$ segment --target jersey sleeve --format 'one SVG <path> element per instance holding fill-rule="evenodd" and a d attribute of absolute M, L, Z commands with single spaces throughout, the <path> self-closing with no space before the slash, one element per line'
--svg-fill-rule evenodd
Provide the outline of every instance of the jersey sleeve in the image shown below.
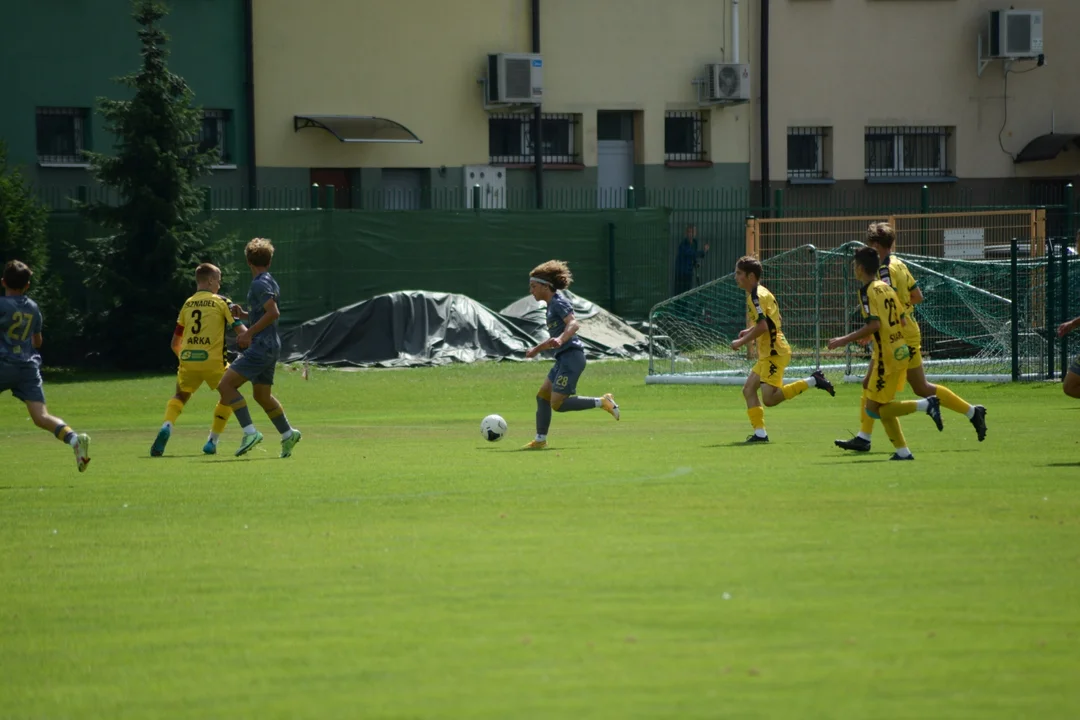
<path fill-rule="evenodd" d="M 878 320 L 885 315 L 883 305 L 884 294 L 879 286 L 878 288 L 871 288 L 868 293 L 867 311 L 866 318 L 867 321 Z"/>
<path fill-rule="evenodd" d="M 36 335 L 42 333 L 43 323 L 43 317 L 39 308 L 35 307 L 31 328 L 31 334 Z"/>
<path fill-rule="evenodd" d="M 767 318 L 778 324 L 779 312 L 778 304 L 775 297 L 770 293 L 759 298 L 761 315 L 759 319 Z"/>
<path fill-rule="evenodd" d="M 269 300 L 277 298 L 277 293 L 271 283 L 264 279 L 256 282 L 252 289 L 256 305 L 260 308 L 264 307 Z"/>
<path fill-rule="evenodd" d="M 748 304 L 750 316 L 755 323 L 765 319 L 766 315 L 762 303 L 762 298 L 756 287 L 748 294 Z"/>
<path fill-rule="evenodd" d="M 573 306 L 564 298 L 560 296 L 552 303 L 552 310 L 560 319 L 565 320 L 566 317 L 573 314 Z"/>
<path fill-rule="evenodd" d="M 186 321 L 185 314 L 183 306 L 177 316 L 176 325 L 181 328 L 186 327 Z"/>

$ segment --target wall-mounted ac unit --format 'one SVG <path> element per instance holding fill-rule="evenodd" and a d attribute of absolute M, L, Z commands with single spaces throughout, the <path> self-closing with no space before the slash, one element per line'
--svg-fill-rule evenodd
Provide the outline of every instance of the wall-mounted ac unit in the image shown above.
<path fill-rule="evenodd" d="M 705 82 L 705 100 L 710 103 L 721 103 L 745 101 L 750 100 L 750 64 L 739 64 L 724 63 L 706 65 Z"/>
<path fill-rule="evenodd" d="M 485 105 L 496 106 L 532 104 L 541 104 L 543 92 L 543 66 L 541 54 L 488 54 L 488 61 L 485 94 Z"/>
<path fill-rule="evenodd" d="M 1043 10 L 1009 10 L 994 10 L 989 12 L 989 58 L 1036 58 L 1043 53 Z"/>

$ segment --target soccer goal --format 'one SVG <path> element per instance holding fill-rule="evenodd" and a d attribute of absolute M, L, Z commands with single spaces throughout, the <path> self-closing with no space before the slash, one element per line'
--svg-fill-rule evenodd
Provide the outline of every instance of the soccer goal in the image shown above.
<path fill-rule="evenodd" d="M 916 277 L 925 299 L 915 312 L 922 331 L 924 364 L 929 380 L 1011 382 L 1015 363 L 1019 365 L 1021 380 L 1045 377 L 1048 347 L 1045 338 L 1045 263 L 1026 259 L 1019 263 L 1016 282 L 1017 307 L 1013 307 L 1012 265 L 1010 261 L 949 259 L 898 253 Z M 854 345 L 833 352 L 826 349 L 828 339 L 849 333 L 863 324 L 857 298 L 858 284 L 850 267 L 854 252 L 863 243 L 851 242 L 829 251 L 806 245 L 774 254 L 763 261 L 764 276 L 760 281 L 777 297 L 782 317 L 782 329 L 794 353 L 786 375 L 796 377 L 817 369 L 843 375 L 846 381 L 861 382 L 869 359 L 869 347 Z M 748 324 L 745 292 L 738 288 L 733 273 L 653 306 L 649 323 L 650 357 L 648 384 L 742 384 L 755 359 L 751 350 L 731 351 L 730 344 Z"/>

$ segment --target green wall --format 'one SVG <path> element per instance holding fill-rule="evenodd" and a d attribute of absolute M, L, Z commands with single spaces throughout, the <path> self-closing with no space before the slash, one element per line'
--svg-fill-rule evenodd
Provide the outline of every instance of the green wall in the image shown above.
<path fill-rule="evenodd" d="M 74 187 L 90 183 L 86 170 L 71 168 L 38 168 L 36 157 L 36 107 L 94 107 L 97 97 L 124 98 L 131 93 L 111 80 L 138 68 L 141 62 L 136 22 L 131 18 L 131 0 L 37 0 L 0 2 L 0 46 L 5 57 L 0 75 L 0 94 L 3 110 L 0 114 L 0 137 L 8 143 L 10 162 L 23 165 L 29 178 L 41 187 L 58 189 L 60 193 L 74 194 Z M 203 107 L 233 110 L 232 156 L 239 169 L 233 171 L 217 171 L 210 180 L 211 185 L 243 184 L 247 121 L 244 91 L 243 0 L 173 0 L 162 26 L 170 36 L 170 68 L 185 79 L 195 92 L 195 102 Z M 95 113 L 91 121 L 91 150 L 109 151 L 113 140 L 105 135 L 101 117 Z"/>

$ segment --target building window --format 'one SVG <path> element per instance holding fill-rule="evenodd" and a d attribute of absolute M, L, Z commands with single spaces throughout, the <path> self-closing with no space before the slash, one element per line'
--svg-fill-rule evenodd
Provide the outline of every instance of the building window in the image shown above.
<path fill-rule="evenodd" d="M 865 172 L 867 177 L 949 177 L 947 145 L 951 133 L 948 127 L 869 127 L 865 133 Z"/>
<path fill-rule="evenodd" d="M 231 141 L 230 134 L 232 113 L 228 110 L 204 110 L 200 138 L 200 152 L 216 151 L 216 159 L 212 162 L 216 166 L 224 166 L 233 164 L 234 160 L 231 153 Z"/>
<path fill-rule="evenodd" d="M 82 152 L 89 149 L 89 108 L 38 107 L 36 115 L 36 138 L 38 161 L 43 165 L 86 165 L 87 161 Z"/>
<path fill-rule="evenodd" d="M 533 116 L 525 114 L 496 114 L 489 117 L 489 154 L 491 164 L 525 164 L 534 162 Z M 578 124 L 577 116 L 561 114 L 542 114 L 542 162 L 546 164 L 578 164 L 576 132 Z"/>
<path fill-rule="evenodd" d="M 699 162 L 707 160 L 704 140 L 705 132 L 704 127 L 706 120 L 705 114 L 697 111 L 667 112 L 665 119 L 665 160 L 671 162 Z"/>
<path fill-rule="evenodd" d="M 788 127 L 787 158 L 788 176 L 789 180 L 812 179 L 825 179 L 829 177 L 827 142 L 830 129 L 825 127 Z"/>

